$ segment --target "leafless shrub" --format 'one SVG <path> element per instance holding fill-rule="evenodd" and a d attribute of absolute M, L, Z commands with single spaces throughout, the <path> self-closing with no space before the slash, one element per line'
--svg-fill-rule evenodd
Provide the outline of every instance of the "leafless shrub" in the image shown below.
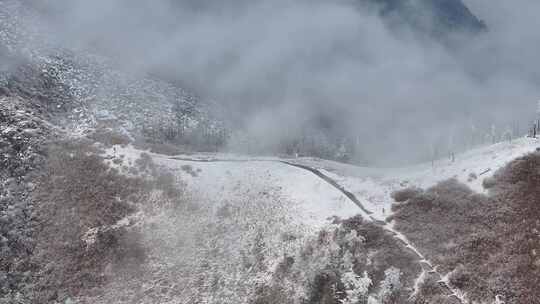
<path fill-rule="evenodd" d="M 193 166 L 189 165 L 182 165 L 181 168 L 183 171 L 187 173 L 193 177 L 197 177 L 198 175 L 199 170 L 194 170 Z"/>
<path fill-rule="evenodd" d="M 115 145 L 119 145 L 123 146 L 127 145 L 132 141 L 127 136 L 116 131 L 114 129 L 98 127 L 95 131 L 88 135 L 88 138 L 95 141 L 103 144 L 108 147 L 114 146 Z"/>
<path fill-rule="evenodd" d="M 540 229 L 540 169 L 540 154 L 531 154 L 515 160 L 483 182 L 490 190 L 490 196 L 475 194 L 463 185 L 451 180 L 442 183 L 428 190 L 423 194 L 411 199 L 408 204 L 395 206 L 396 228 L 403 232 L 434 263 L 440 265 L 440 270 L 448 272 L 453 271 L 449 283 L 468 293 L 469 300 L 481 302 L 499 295 L 508 303 L 540 303 L 540 292 L 537 287 L 540 282 L 540 259 L 538 255 L 540 248 L 540 240 L 536 234 Z"/>
<path fill-rule="evenodd" d="M 379 226 L 369 222 L 365 222 L 360 215 L 349 219 L 335 221 L 336 229 L 321 229 L 317 236 L 305 243 L 296 256 L 284 256 L 274 273 L 273 283 L 269 286 L 263 286 L 258 291 L 258 297 L 254 303 L 280 303 L 298 302 L 294 290 L 282 283 L 292 281 L 306 289 L 307 293 L 306 303 L 340 303 L 346 298 L 346 287 L 342 279 L 345 272 L 352 271 L 359 276 L 368 273 L 372 283 L 369 287 L 368 294 L 377 294 L 380 288 L 379 282 L 385 279 L 385 271 L 390 268 L 397 268 L 401 271 L 404 285 L 401 289 L 393 291 L 391 298 L 386 296 L 387 303 L 407 303 L 409 294 L 404 290 L 412 288 L 412 283 L 419 274 L 421 270 L 415 256 L 402 245 L 395 241 L 394 237 Z M 365 304 L 367 300 L 367 295 L 360 298 L 358 303 Z M 307 269 L 304 265 L 311 265 Z M 284 302 L 275 302 L 274 299 Z"/>
<path fill-rule="evenodd" d="M 135 160 L 135 164 L 140 171 L 150 173 L 155 171 L 156 170 L 156 166 L 153 161 L 150 155 L 146 153 L 141 153 L 139 158 Z"/>
<path fill-rule="evenodd" d="M 123 228 L 108 228 L 136 210 L 136 204 L 140 203 L 148 186 L 147 182 L 141 179 L 125 177 L 107 166 L 88 142 L 60 142 L 50 146 L 45 170 L 37 185 L 35 195 L 40 204 L 35 212 L 40 224 L 34 258 L 34 264 L 42 266 L 36 279 L 35 303 L 48 303 L 68 295 L 76 295 L 89 288 L 100 286 L 106 282 L 105 268 L 109 265 L 118 270 L 135 269 L 145 257 L 144 251 L 139 245 L 137 232 Z M 91 241 L 84 241 L 86 235 L 90 229 L 97 229 Z"/>
<path fill-rule="evenodd" d="M 448 291 L 443 288 L 438 282 L 439 278 L 435 275 L 428 273 L 424 281 L 420 286 L 418 294 L 414 297 L 414 304 L 435 304 L 433 303 L 442 304 L 459 304 L 459 302 L 455 299 L 448 297 Z"/>
<path fill-rule="evenodd" d="M 141 149 L 148 150 L 153 153 L 161 154 L 166 155 L 172 156 L 182 154 L 184 154 L 192 150 L 184 146 L 177 145 L 167 142 L 151 142 L 139 140 L 134 144 Z"/>
<path fill-rule="evenodd" d="M 395 191 L 391 194 L 392 198 L 397 202 L 404 202 L 422 193 L 423 191 L 422 189 L 415 187 L 409 187 L 407 188 Z"/>
<path fill-rule="evenodd" d="M 154 187 L 163 191 L 168 198 L 175 199 L 181 198 L 184 194 L 182 185 L 172 173 L 168 172 L 160 172 L 155 176 Z"/>
<path fill-rule="evenodd" d="M 482 182 L 483 187 L 486 189 L 492 189 L 496 184 L 496 179 L 492 177 L 486 177 Z"/>

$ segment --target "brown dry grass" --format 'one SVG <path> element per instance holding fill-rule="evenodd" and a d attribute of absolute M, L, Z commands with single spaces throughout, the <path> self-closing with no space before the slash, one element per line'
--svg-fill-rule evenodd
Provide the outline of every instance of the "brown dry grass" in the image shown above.
<path fill-rule="evenodd" d="M 124 228 L 112 229 L 99 229 L 91 246 L 83 241 L 83 237 L 91 228 L 102 227 L 109 227 L 135 211 L 137 205 L 144 199 L 148 184 L 143 179 L 123 176 L 106 165 L 98 155 L 96 150 L 87 142 L 59 142 L 51 145 L 47 152 L 48 157 L 44 173 L 39 180 L 35 193 L 35 198 L 39 203 L 34 215 L 39 222 L 36 237 L 37 242 L 33 260 L 34 264 L 38 267 L 35 280 L 36 284 L 32 289 L 35 303 L 47 303 L 65 298 L 102 285 L 108 280 L 107 273 L 111 268 L 120 271 L 129 270 L 136 271 L 138 265 L 145 257 L 144 249 L 139 246 L 139 234 L 135 231 Z"/>
<path fill-rule="evenodd" d="M 507 303 L 540 303 L 540 233 L 540 153 L 535 153 L 517 159 L 497 172 L 489 182 L 490 195 L 486 196 L 473 193 L 470 189 L 454 180 L 446 181 L 409 200 L 408 203 L 395 205 L 396 228 L 402 232 L 437 264 L 441 265 L 441 270 L 454 271 L 450 278 L 452 284 L 467 292 L 471 300 L 482 301 L 501 295 Z"/>

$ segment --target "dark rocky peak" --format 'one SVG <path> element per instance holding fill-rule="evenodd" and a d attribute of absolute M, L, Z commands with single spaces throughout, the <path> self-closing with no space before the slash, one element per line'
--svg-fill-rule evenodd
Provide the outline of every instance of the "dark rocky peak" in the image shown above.
<path fill-rule="evenodd" d="M 471 12 L 467 6 L 460 0 L 358 0 L 359 4 L 377 12 L 393 29 L 408 29 L 412 30 L 416 33 L 433 38 L 445 43 L 452 42 L 458 36 L 479 34 L 487 30 L 486 24 Z"/>

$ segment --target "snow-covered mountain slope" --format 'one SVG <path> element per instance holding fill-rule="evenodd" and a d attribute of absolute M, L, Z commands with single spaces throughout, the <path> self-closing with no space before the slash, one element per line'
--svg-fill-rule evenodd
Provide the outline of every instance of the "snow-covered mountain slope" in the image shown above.
<path fill-rule="evenodd" d="M 137 176 L 148 163 L 158 174 L 157 184 L 169 184 L 178 191 L 178 199 L 172 201 L 166 198 L 162 190 L 155 191 L 135 215 L 131 215 L 125 222 L 132 222 L 142 234 L 141 243 L 147 255 L 146 261 L 140 265 L 142 274 L 134 277 L 119 277 L 116 269 L 112 270 L 111 281 L 97 294 L 76 298 L 83 303 L 156 303 L 158 298 L 160 303 L 247 303 L 256 297 L 257 287 L 270 284 L 273 274 L 285 256 L 294 256 L 310 238 L 316 237 L 321 228 L 333 225 L 328 218 L 335 215 L 345 218 L 353 217 L 359 211 L 342 193 L 311 173 L 301 169 L 275 161 L 256 161 L 198 162 L 174 159 L 169 156 L 142 151 L 131 146 L 114 146 L 106 150 L 105 155 L 108 164 L 127 176 Z M 90 235 L 94 230 L 90 229 L 86 235 Z M 144 290 L 142 296 L 138 290 Z"/>
<path fill-rule="evenodd" d="M 284 201 L 276 201 L 276 208 L 282 208 L 291 212 L 291 214 L 283 214 L 296 224 L 303 224 L 307 227 L 318 228 L 329 222 L 333 216 L 347 218 L 362 212 L 342 192 L 310 172 L 284 163 L 276 158 L 243 158 L 239 156 L 219 159 L 224 161 L 211 161 L 216 159 L 201 156 L 174 157 L 153 153 L 149 153 L 157 164 L 173 172 L 186 184 L 187 188 L 196 193 L 201 198 L 207 201 L 212 201 L 219 205 L 227 201 L 240 200 L 255 191 L 262 196 L 271 194 L 280 196 Z M 116 147 L 114 152 L 108 152 L 118 155 L 125 155 L 134 162 L 144 152 L 129 146 L 124 148 Z"/>
<path fill-rule="evenodd" d="M 272 157 L 248 157 L 239 155 L 219 154 L 202 154 L 170 156 L 150 153 L 157 163 L 176 172 L 179 178 L 187 183 L 188 187 L 203 194 L 210 200 L 225 200 L 230 196 L 241 197 L 244 188 L 251 188 L 256 184 L 263 187 L 279 189 L 280 195 L 296 203 L 298 207 L 295 218 L 301 222 L 320 225 L 333 216 L 344 218 L 360 213 L 367 219 L 383 220 L 389 215 L 392 203 L 391 192 L 410 186 L 426 188 L 446 179 L 455 178 L 467 185 L 477 192 L 484 193 L 483 181 L 512 160 L 527 153 L 535 151 L 539 143 L 537 139 L 524 137 L 511 141 L 478 148 L 456 155 L 454 160 L 442 159 L 433 162 L 402 168 L 366 168 L 325 160 L 310 158 L 284 159 Z M 308 170 L 291 166 L 295 164 L 302 165 L 317 170 L 337 183 L 342 189 L 337 188 Z M 130 146 L 126 148 L 117 147 L 115 153 L 130 155 L 138 155 L 143 152 Z M 366 213 L 341 191 L 349 191 L 371 213 Z"/>
<path fill-rule="evenodd" d="M 524 137 L 507 142 L 503 142 L 492 145 L 476 148 L 466 152 L 455 155 L 455 160 L 447 159 L 440 159 L 433 162 L 402 168 L 363 168 L 324 160 L 310 159 L 301 159 L 295 161 L 319 169 L 334 179 L 347 190 L 352 192 L 365 206 L 369 210 L 374 212 L 374 217 L 381 220 L 390 215 L 392 200 L 391 193 L 402 188 L 413 186 L 424 188 L 430 187 L 441 181 L 452 178 L 456 178 L 477 192 L 485 193 L 486 191 L 482 185 L 483 181 L 509 162 L 518 157 L 536 150 L 540 144 L 539 139 Z"/>
<path fill-rule="evenodd" d="M 69 49 L 51 43 L 50 38 L 53 33 L 47 33 L 47 27 L 43 25 L 36 8 L 28 1 L 6 0 L 0 6 L 0 96 L 24 98 L 27 102 L 41 107 L 46 114 L 53 114 L 61 127 L 67 129 L 79 136 L 92 131 L 97 127 L 105 125 L 109 128 L 114 120 L 114 127 L 132 137 L 140 137 L 151 138 L 155 141 L 180 141 L 179 134 L 194 141 L 190 136 L 197 137 L 201 132 L 210 137 L 224 131 L 224 122 L 217 118 L 221 110 L 219 104 L 199 98 L 191 92 L 145 73 L 119 67 L 110 59 L 96 54 L 89 50 Z M 194 147 L 199 143 L 190 142 Z"/>
<path fill-rule="evenodd" d="M 144 275 L 127 280 L 114 278 L 98 296 L 88 296 L 83 300 L 95 303 L 106 303 L 114 298 L 136 299 L 137 295 L 129 293 L 140 288 L 146 289 L 145 294 L 137 303 L 150 303 L 160 287 L 152 282 L 170 281 L 184 287 L 184 292 L 159 295 L 160 299 L 169 299 L 169 303 L 183 303 L 195 299 L 205 303 L 245 303 L 256 296 L 254 286 L 268 286 L 285 257 L 296 257 L 305 245 L 322 231 L 335 229 L 334 217 L 347 218 L 360 214 L 363 218 L 383 228 L 415 254 L 416 263 L 427 269 L 419 275 L 438 275 L 437 280 L 444 279 L 446 274 L 439 273 L 426 257 L 398 231 L 382 222 L 390 213 L 392 203 L 391 192 L 409 186 L 429 187 L 443 180 L 454 177 L 478 191 L 483 191 L 481 184 L 485 178 L 516 157 L 535 150 L 538 143 L 537 139 L 521 138 L 513 141 L 475 149 L 456 156 L 455 161 L 445 160 L 405 168 L 385 169 L 362 168 L 318 159 L 284 159 L 268 157 L 260 158 L 221 154 L 207 154 L 170 156 L 148 152 L 131 146 L 114 146 L 106 150 L 105 156 L 109 164 L 127 175 L 139 174 L 129 168 L 141 165 L 141 160 L 147 159 L 160 169 L 171 174 L 173 183 L 183 191 L 183 200 L 191 202 L 177 211 L 174 205 L 162 203 L 163 194 L 159 191 L 152 195 L 153 199 L 131 219 L 142 232 L 142 247 L 147 248 L 148 260 L 141 265 Z M 451 294 L 460 299 L 460 290 L 449 288 Z M 353 201 L 344 192 L 352 194 L 358 202 Z M 358 207 L 359 202 L 370 214 Z M 462 296 L 459 303 L 468 303 Z"/>

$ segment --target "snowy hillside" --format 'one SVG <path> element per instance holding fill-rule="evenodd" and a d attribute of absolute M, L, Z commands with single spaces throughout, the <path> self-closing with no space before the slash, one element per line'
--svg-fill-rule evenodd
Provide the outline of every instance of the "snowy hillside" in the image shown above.
<path fill-rule="evenodd" d="M 485 194 L 486 190 L 482 185 L 483 181 L 515 158 L 534 151 L 539 145 L 538 139 L 523 137 L 512 141 L 481 147 L 456 155 L 454 161 L 450 159 L 442 159 L 429 163 L 401 168 L 374 168 L 362 167 L 314 158 L 285 159 L 269 157 L 252 157 L 237 155 L 211 153 L 169 156 L 154 154 L 157 162 L 165 167 L 174 168 L 191 187 L 204 190 L 209 195 L 223 198 L 224 192 L 207 191 L 210 189 L 223 189 L 224 184 L 235 185 L 248 184 L 254 181 L 278 186 L 286 196 L 303 204 L 307 213 L 312 213 L 308 218 L 318 218 L 317 223 L 331 216 L 345 217 L 358 213 L 370 217 L 359 208 L 337 189 L 308 171 L 293 167 L 282 162 L 304 165 L 318 170 L 338 183 L 343 189 L 351 192 L 373 215 L 378 220 L 384 220 L 390 213 L 392 202 L 391 193 L 402 188 L 414 186 L 426 189 L 446 179 L 456 178 L 477 192 Z M 183 166 L 191 166 L 201 170 L 201 175 L 196 177 L 179 169 Z M 141 152 L 132 148 L 122 152 L 128 155 Z"/>
<path fill-rule="evenodd" d="M 410 167 L 389 169 L 363 168 L 328 161 L 311 159 L 297 160 L 301 163 L 323 170 L 347 189 L 352 192 L 365 203 L 366 208 L 374 212 L 377 219 L 383 219 L 389 215 L 392 202 L 391 193 L 402 188 L 414 186 L 422 188 L 428 188 L 443 180 L 455 178 L 472 188 L 476 192 L 485 193 L 486 189 L 482 185 L 483 181 L 514 159 L 527 153 L 533 152 L 540 146 L 538 139 L 524 137 L 508 142 L 503 142 L 492 145 L 481 147 L 456 155 L 454 162 L 450 159 L 441 159 L 434 162 L 417 165 Z"/>
<path fill-rule="evenodd" d="M 45 115 L 54 114 L 54 122 L 78 136 L 92 132 L 97 128 L 112 127 L 129 137 L 162 142 L 166 141 L 178 144 L 189 144 L 196 149 L 207 150 L 210 141 L 221 138 L 225 127 L 223 121 L 216 117 L 223 111 L 217 103 L 201 99 L 191 92 L 145 73 L 139 73 L 121 68 L 111 59 L 86 50 L 66 48 L 56 45 L 47 39 L 47 27 L 40 23 L 39 9 L 29 2 L 14 0 L 7 0 L 0 4 L 0 93 L 7 96 L 27 99 L 29 103 L 41 108 Z M 204 144 L 200 139 L 202 132 L 206 136 Z"/>
<path fill-rule="evenodd" d="M 511 160 L 537 148 L 537 139 L 525 138 L 480 148 L 455 156 L 455 161 L 442 160 L 410 167 L 393 169 L 365 168 L 314 158 L 255 157 L 217 153 L 168 155 L 150 152 L 136 143 L 117 145 L 111 136 L 126 129 L 105 125 L 105 139 L 93 137 L 95 130 L 88 125 L 89 136 L 76 132 L 68 125 L 64 128 L 50 125 L 56 139 L 69 139 L 64 143 L 48 143 L 43 160 L 45 167 L 34 183 L 25 183 L 33 192 L 14 189 L 3 194 L 3 199 L 14 203 L 4 210 L 6 239 L 22 249 L 32 247 L 36 254 L 26 257 L 36 265 L 49 265 L 33 269 L 15 253 L 8 257 L 23 266 L 8 275 L 3 288 L 8 291 L 11 286 L 27 286 L 28 294 L 35 294 L 37 303 L 60 301 L 88 303 L 186 303 L 193 301 L 204 303 L 286 303 L 267 301 L 275 293 L 288 298 L 290 303 L 299 303 L 313 297 L 327 297 L 326 292 L 340 299 L 360 297 L 370 298 L 371 303 L 380 303 L 390 293 L 382 287 L 396 280 L 400 282 L 399 298 L 404 299 L 419 293 L 421 281 L 430 274 L 437 281 L 446 282 L 447 273 L 439 273 L 426 254 L 392 225 L 383 222 L 391 213 L 393 191 L 411 186 L 430 187 L 445 179 L 456 177 L 477 191 L 482 192 L 482 181 Z M 7 142 L 27 141 L 24 126 L 33 112 L 17 110 L 12 100 L 4 99 L 2 103 L 6 123 L 1 134 Z M 25 225 L 24 209 L 36 206 L 32 221 L 44 227 L 25 238 L 18 237 L 9 225 Z M 32 204 L 20 206 L 12 193 L 31 194 Z M 440 292 L 446 297 L 465 299 L 463 293 L 448 287 Z M 335 293 L 312 287 L 318 281 L 337 286 Z M 112 120 L 113 111 L 101 114 L 104 121 Z M 20 108 L 26 110 L 27 100 L 18 100 Z M 361 294 L 351 293 L 357 286 L 364 286 Z M 8 300 L 18 297 L 8 292 Z M 66 249 L 66 240 L 74 245 Z M 39 287 L 24 282 L 38 282 Z"/>
<path fill-rule="evenodd" d="M 158 171 L 170 172 L 193 206 L 180 212 L 158 203 L 164 196 L 157 191 L 153 200 L 158 204 L 150 209 L 144 208 L 131 220 L 144 234 L 142 246 L 149 249 L 149 259 L 142 266 L 148 274 L 176 282 L 191 289 L 181 295 L 167 294 L 168 303 L 180 303 L 196 298 L 205 303 L 233 302 L 248 303 L 259 294 L 250 285 L 270 286 L 283 263 L 282 258 L 297 256 L 322 230 L 340 231 L 341 224 L 335 225 L 335 216 L 345 220 L 359 214 L 367 221 L 379 225 L 397 241 L 403 242 L 413 254 L 411 268 L 423 265 L 421 273 L 401 267 L 403 271 L 412 271 L 409 276 L 418 277 L 411 287 L 411 294 L 419 293 L 419 287 L 429 274 L 448 284 L 447 274 L 438 272 L 432 263 L 417 247 L 391 225 L 382 223 L 391 214 L 392 192 L 409 186 L 430 187 L 443 180 L 456 177 L 476 190 L 482 191 L 481 181 L 515 158 L 535 150 L 537 139 L 521 138 L 512 142 L 483 147 L 456 156 L 455 161 L 439 160 L 434 165 L 426 164 L 406 168 L 390 169 L 363 168 L 317 159 L 254 158 L 222 154 L 181 155 L 171 156 L 147 152 L 131 146 L 112 146 L 103 153 L 109 164 L 129 176 L 137 176 L 131 168 L 139 166 L 144 159 L 154 164 Z M 132 290 L 142 282 L 156 280 L 146 276 L 126 281 L 116 279 L 104 289 L 102 296 L 84 297 L 85 301 L 104 303 L 123 294 L 127 300 L 133 297 Z M 453 297 L 459 303 L 468 303 L 465 294 L 448 286 L 448 297 Z M 308 296 L 302 280 L 291 282 L 299 292 L 294 299 L 299 300 Z M 201 277 L 219 282 L 219 286 L 199 284 Z M 337 184 L 332 184 L 306 168 L 317 170 Z M 355 203 L 343 191 L 348 192 L 357 199 Z M 144 285 L 153 293 L 154 285 Z M 377 303 L 377 293 L 370 298 Z M 151 298 L 144 297 L 143 304 Z M 359 202 L 366 211 L 358 207 Z"/>
<path fill-rule="evenodd" d="M 0 304 L 502 304 L 540 303 L 540 171 L 540 119 L 531 124 L 533 112 L 527 102 L 536 97 L 538 80 L 515 72 L 526 66 L 514 59 L 515 49 L 501 46 L 497 32 L 487 33 L 487 25 L 460 0 L 247 1 L 72 1 L 0 0 Z M 404 167 L 363 167 L 359 164 L 408 164 L 427 161 Z M 451 152 L 448 158 L 428 160 L 443 151 Z M 512 67 L 492 67 L 493 57 Z M 526 126 L 530 137 L 518 137 Z"/>

